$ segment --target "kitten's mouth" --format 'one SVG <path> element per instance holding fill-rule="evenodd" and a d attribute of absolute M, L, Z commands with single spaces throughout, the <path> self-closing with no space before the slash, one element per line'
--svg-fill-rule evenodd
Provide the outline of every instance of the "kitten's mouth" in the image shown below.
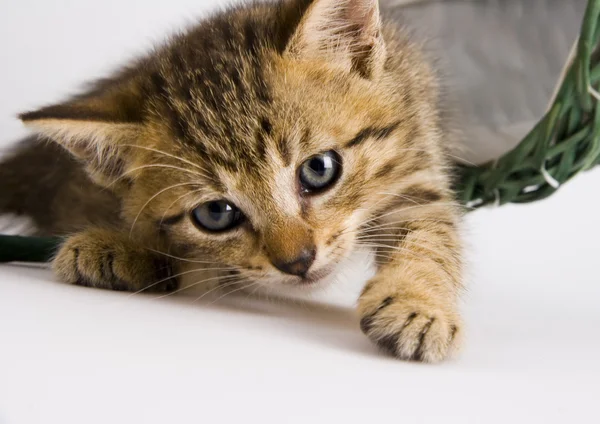
<path fill-rule="evenodd" d="M 317 285 L 318 283 L 322 281 L 331 274 L 334 268 L 333 266 L 328 266 L 308 274 L 307 276 L 299 278 L 296 282 L 299 286 L 305 286 L 305 287 Z"/>
<path fill-rule="evenodd" d="M 341 256 L 335 260 L 331 261 L 324 266 L 318 269 L 308 273 L 305 277 L 299 277 L 292 282 L 299 287 L 305 287 L 307 288 L 316 286 L 320 283 L 324 283 L 327 278 L 333 274 L 337 269 L 338 265 L 341 260 Z"/>

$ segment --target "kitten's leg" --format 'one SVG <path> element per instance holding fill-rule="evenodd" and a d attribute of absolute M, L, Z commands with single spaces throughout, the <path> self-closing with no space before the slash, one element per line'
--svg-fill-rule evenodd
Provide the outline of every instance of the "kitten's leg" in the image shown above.
<path fill-rule="evenodd" d="M 376 247 L 376 256 L 380 264 L 377 274 L 364 288 L 359 301 L 362 331 L 382 348 L 401 358 L 434 362 L 444 359 L 458 347 L 461 333 L 461 325 L 457 304 L 459 291 L 462 283 L 461 248 L 457 230 L 459 216 L 456 209 L 436 194 L 429 196 L 429 201 L 419 205 L 406 205 L 395 213 L 390 214 L 373 229 L 365 231 L 361 238 Z"/>
<path fill-rule="evenodd" d="M 122 291 L 138 291 L 142 290 L 156 292 L 170 291 L 177 288 L 177 281 L 173 276 L 171 265 L 167 259 L 135 244 L 128 239 L 126 235 L 113 231 L 101 229 L 90 229 L 70 236 L 61 247 L 53 262 L 54 271 L 60 279 L 71 284 Z"/>

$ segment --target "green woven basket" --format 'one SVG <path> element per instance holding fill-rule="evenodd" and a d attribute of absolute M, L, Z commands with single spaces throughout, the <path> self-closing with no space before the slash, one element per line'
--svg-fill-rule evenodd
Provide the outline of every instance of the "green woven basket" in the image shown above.
<path fill-rule="evenodd" d="M 583 22 L 580 36 L 574 58 L 568 67 L 552 105 L 546 114 L 516 148 L 495 161 L 478 166 L 468 166 L 458 165 L 459 178 L 455 188 L 460 202 L 471 210 L 490 204 L 525 203 L 543 199 L 551 195 L 574 176 L 600 163 L 600 108 L 596 107 L 600 95 L 596 89 L 600 82 L 600 59 L 598 49 L 600 45 L 600 0 L 589 0 Z M 59 238 L 43 238 L 0 235 L 0 262 L 18 261 L 23 262 L 46 262 L 50 260 L 60 242 Z"/>
<path fill-rule="evenodd" d="M 525 203 L 543 199 L 551 195 L 562 185 L 579 173 L 600 163 L 600 108 L 596 107 L 600 95 L 596 90 L 600 81 L 600 70 L 598 52 L 600 41 L 600 0 L 589 0 L 584 18 L 575 56 L 570 64 L 552 105 L 546 114 L 517 147 L 497 160 L 477 167 L 460 166 L 460 179 L 457 188 L 459 199 L 464 205 L 475 208 L 490 204 Z"/>

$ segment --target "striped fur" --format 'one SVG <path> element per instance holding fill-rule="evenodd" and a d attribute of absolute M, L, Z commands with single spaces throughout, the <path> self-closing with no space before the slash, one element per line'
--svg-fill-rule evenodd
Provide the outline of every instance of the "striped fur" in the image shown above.
<path fill-rule="evenodd" d="M 380 270 L 366 286 L 359 302 L 362 330 L 379 346 L 399 357 L 433 362 L 444 358 L 457 348 L 462 329 L 456 304 L 461 282 L 461 243 L 457 232 L 461 213 L 453 203 L 445 151 L 448 136 L 441 131 L 437 79 L 418 49 L 394 24 L 380 18 L 376 0 L 288 0 L 237 6 L 211 16 L 91 90 L 63 103 L 21 115 L 22 121 L 42 135 L 66 148 L 88 173 L 77 180 L 78 192 L 73 192 L 73 182 L 47 190 L 80 196 L 76 199 L 92 211 L 100 196 L 81 194 L 81 186 L 93 194 L 100 186 L 115 206 L 105 213 L 105 219 L 76 217 L 57 202 L 56 222 L 44 222 L 44 233 L 75 232 L 62 247 L 53 264 L 59 277 L 71 283 L 122 290 L 173 289 L 184 266 L 192 262 L 212 271 L 212 282 L 267 285 L 315 284 L 361 244 L 373 247 Z M 344 165 L 341 177 L 331 189 L 314 196 L 302 195 L 297 179 L 299 166 L 312 155 L 335 149 Z M 205 233 L 194 226 L 189 214 L 198 204 L 224 198 L 236 204 L 248 218 L 241 227 L 221 234 Z M 273 266 L 273 256 L 290 261 L 308 244 L 314 248 L 316 257 L 307 278 L 283 274 Z M 0 165 L 0 174 L 18 174 L 16 163 L 33 148 L 29 145 Z M 14 203 L 19 212 L 41 217 L 43 204 L 30 208 Z M 29 183 L 14 177 L 13 192 Z M 64 151 L 47 151 L 66 159 Z"/>

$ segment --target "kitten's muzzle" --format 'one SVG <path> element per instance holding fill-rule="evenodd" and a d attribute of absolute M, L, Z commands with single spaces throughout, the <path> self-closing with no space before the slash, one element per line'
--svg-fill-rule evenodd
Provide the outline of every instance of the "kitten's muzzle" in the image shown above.
<path fill-rule="evenodd" d="M 272 264 L 278 269 L 284 273 L 287 274 L 299 276 L 305 278 L 316 257 L 316 249 L 314 248 L 306 248 L 302 249 L 297 257 L 290 261 L 275 260 L 271 260 Z"/>
<path fill-rule="evenodd" d="M 304 223 L 300 220 L 294 219 L 284 219 L 280 217 L 274 217 L 271 225 L 267 228 L 263 234 L 263 241 L 265 252 L 272 265 L 285 274 L 297 276 L 305 279 L 309 272 L 309 270 L 315 261 L 317 249 L 313 237 L 312 230 Z"/>

